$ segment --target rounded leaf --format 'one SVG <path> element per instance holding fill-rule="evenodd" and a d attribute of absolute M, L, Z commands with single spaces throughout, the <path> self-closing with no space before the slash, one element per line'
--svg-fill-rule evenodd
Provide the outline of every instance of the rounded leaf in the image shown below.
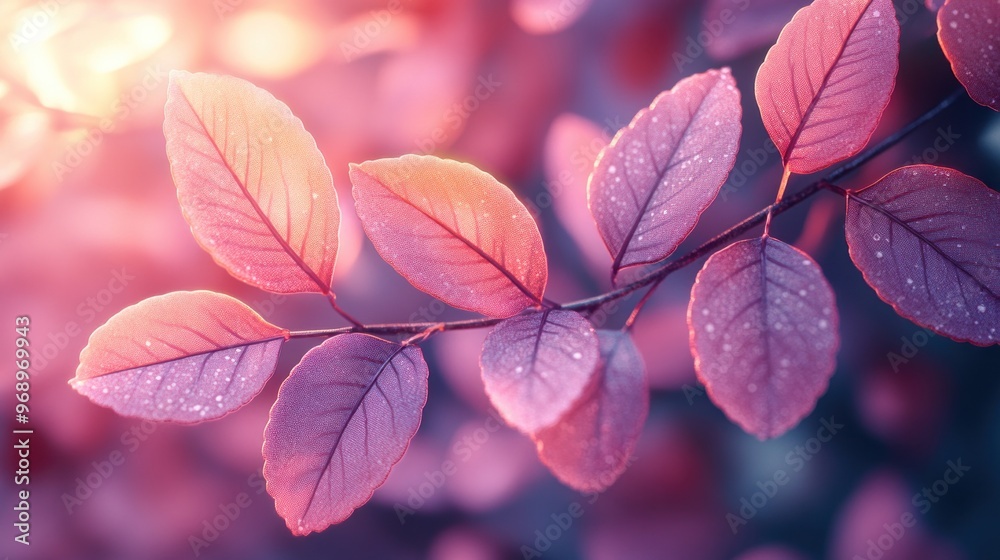
<path fill-rule="evenodd" d="M 996 111 L 1000 111 L 1000 5 L 991 0 L 948 0 L 938 12 L 937 17 L 939 42 L 956 76 L 973 100 Z"/>
<path fill-rule="evenodd" d="M 368 236 L 381 256 L 415 287 L 451 305 L 495 317 L 509 317 L 532 305 L 540 305 L 547 279 L 547 262 L 540 233 L 529 213 L 508 188 L 486 173 L 469 164 L 430 156 L 405 155 L 399 158 L 382 159 L 351 165 L 350 172 L 358 215 Z"/>
<path fill-rule="evenodd" d="M 264 434 L 264 476 L 278 512 L 295 535 L 304 535 L 346 520 L 355 509 L 368 501 L 403 455 L 419 426 L 423 407 L 427 397 L 428 370 L 420 348 L 405 346 L 363 334 L 346 334 L 331 338 L 306 353 L 281 386 Z"/>
<path fill-rule="evenodd" d="M 532 434 L 557 422 L 581 396 L 590 383 L 599 361 L 599 345 L 594 329 L 588 320 L 574 311 L 546 309 L 509 318 L 497 325 L 484 341 L 481 364 L 483 378 L 487 395 L 508 424 L 528 434 Z"/>
<path fill-rule="evenodd" d="M 951 169 L 928 165 L 914 165 L 895 170 L 865 189 L 847 193 L 846 235 L 851 258 L 875 291 L 901 315 L 920 325 L 957 340 L 982 345 L 998 344 L 1000 336 L 1000 195 L 976 179 Z"/>
<path fill-rule="evenodd" d="M 281 344 L 288 338 L 288 331 L 269 324 L 250 308 L 232 297 L 208 291 L 172 293 L 147 299 L 120 311 L 94 332 L 82 352 L 75 378 L 70 381 L 73 388 L 96 403 L 113 409 L 120 414 L 155 420 L 166 420 L 188 423 L 213 419 L 234 411 L 248 402 L 260 391 L 275 369 Z"/>
<path fill-rule="evenodd" d="M 734 243 L 710 257 L 696 278 L 688 310 L 688 323 L 696 370 L 710 397 L 733 421 L 762 440 L 780 435 L 795 425 L 813 409 L 835 368 L 835 356 L 838 345 L 838 316 L 833 292 L 817 264 L 805 253 L 774 238 L 764 237 Z"/>
<path fill-rule="evenodd" d="M 279 293 L 310 292 L 329 293 L 338 246 L 340 213 L 330 172 L 311 135 L 289 108 L 269 93 L 239 78 L 173 71 L 170 75 L 164 123 L 167 153 L 181 208 L 196 240 L 228 273 L 253 286 Z"/>
<path fill-rule="evenodd" d="M 610 486 L 626 470 L 648 413 L 649 403 L 648 385 L 644 363 L 630 336 L 620 331 L 600 330 L 597 334 L 600 344 L 601 361 L 595 374 L 595 383 L 589 392 L 556 424 L 535 434 L 534 438 L 539 456 L 558 479 L 580 492 L 599 492 Z"/>
<path fill-rule="evenodd" d="M 869 141 L 890 98 L 898 68 L 899 26 L 891 0 L 817 0 L 801 9 L 785 27 L 758 70 L 755 86 L 755 93 L 765 127 L 778 150 L 788 171 L 803 174 L 815 172 L 858 153 Z"/>

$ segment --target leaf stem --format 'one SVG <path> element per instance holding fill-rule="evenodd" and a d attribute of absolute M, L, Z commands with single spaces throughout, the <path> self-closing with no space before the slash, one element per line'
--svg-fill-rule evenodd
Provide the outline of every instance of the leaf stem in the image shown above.
<path fill-rule="evenodd" d="M 344 310 L 337 304 L 335 295 L 331 292 L 327 292 L 326 295 L 331 304 L 333 309 L 346 320 L 351 323 L 354 327 L 362 330 L 365 328 L 363 323 L 362 323 Z"/>
<path fill-rule="evenodd" d="M 775 201 L 777 203 L 782 199 L 788 183 L 791 174 L 790 170 L 787 166 L 783 166 L 783 173 Z M 763 236 L 768 236 L 772 217 L 772 213 L 768 212 L 765 223 Z"/>
<path fill-rule="evenodd" d="M 858 155 L 823 178 L 816 181 L 798 192 L 782 197 L 789 174 L 786 169 L 779 192 L 778 200 L 676 259 L 664 262 L 628 284 L 605 293 L 559 306 L 564 309 L 586 312 L 594 311 L 609 302 L 623 298 L 646 286 L 652 287 L 636 305 L 626 323 L 625 329 L 630 328 L 639 311 L 666 277 L 704 257 L 761 223 L 770 221 L 772 216 L 783 213 L 824 189 L 845 196 L 849 192 L 833 183 L 895 145 L 919 127 L 932 119 L 964 95 L 964 89 L 959 87 L 937 105 L 886 138 Z M 354 319 L 338 307 L 332 294 L 327 294 L 334 309 L 353 325 L 349 327 L 291 332 L 290 338 L 328 337 L 353 332 L 383 335 L 417 334 L 413 339 L 420 341 L 437 332 L 488 327 L 501 322 L 502 318 L 482 318 L 445 322 L 404 323 L 365 325 Z"/>

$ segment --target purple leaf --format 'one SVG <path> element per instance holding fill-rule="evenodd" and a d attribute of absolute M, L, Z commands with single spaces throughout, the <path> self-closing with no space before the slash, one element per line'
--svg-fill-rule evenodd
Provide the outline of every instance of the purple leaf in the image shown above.
<path fill-rule="evenodd" d="M 120 311 L 94 332 L 80 356 L 80 363 L 71 387 L 98 404 L 109 407 L 122 415 L 190 423 L 218 418 L 243 406 L 259 392 L 276 367 L 279 351 L 289 332 L 266 322 L 249 307 L 229 296 L 207 291 L 172 293 L 147 299 Z"/>
<path fill-rule="evenodd" d="M 599 340 L 601 361 L 595 374 L 595 382 L 587 393 L 564 417 L 551 427 L 540 431 L 534 437 L 540 458 L 562 482 L 582 492 L 595 492 L 605 490 L 624 472 L 640 435 L 649 409 L 648 385 L 644 363 L 630 336 L 624 332 L 602 330 L 596 332 Z"/>
<path fill-rule="evenodd" d="M 838 318 L 833 292 L 816 263 L 805 253 L 774 238 L 764 237 L 735 243 L 713 255 L 696 277 L 688 312 L 688 324 L 697 373 L 712 400 L 739 426 L 763 440 L 780 435 L 795 425 L 812 410 L 819 396 L 824 392 L 835 365 L 835 355 L 838 345 Z"/>
<path fill-rule="evenodd" d="M 849 193 L 847 197 L 846 235 L 851 257 L 873 289 L 901 315 L 918 324 L 957 340 L 982 345 L 996 344 L 1000 338 L 1000 214 L 1000 196 L 978 180 L 951 169 L 927 165 L 915 165 L 895 170 L 867 188 Z"/>
<path fill-rule="evenodd" d="M 276 509 L 294 535 L 304 535 L 346 520 L 356 508 L 367 502 L 402 456 L 417 430 L 427 395 L 428 371 L 421 351 L 416 346 L 404 346 L 364 334 L 345 334 L 330 339 L 306 353 L 282 385 L 267 424 L 263 449 L 268 492 L 274 497 Z"/>
<path fill-rule="evenodd" d="M 672 253 L 694 228 L 701 214 L 716 197 L 734 163 L 741 132 L 740 96 L 728 68 L 695 75 L 681 81 L 672 90 L 661 93 L 649 108 L 639 111 L 628 126 L 620 130 L 610 144 L 600 153 L 588 183 L 589 204 L 601 235 L 613 258 L 613 277 L 624 267 L 657 262 Z"/>
<path fill-rule="evenodd" d="M 1000 4 L 990 0 L 948 0 L 937 14 L 939 42 L 952 67 L 954 74 L 973 100 L 996 111 L 1000 111 Z"/>
<path fill-rule="evenodd" d="M 481 364 L 486 393 L 495 407 L 510 425 L 528 434 L 532 434 L 557 422 L 581 396 L 593 377 L 599 358 L 599 344 L 593 328 L 589 321 L 574 311 L 546 309 L 510 318 L 497 325 L 484 341 Z"/>
<path fill-rule="evenodd" d="M 800 10 L 784 28 L 759 69 L 755 84 L 755 93 L 764 125 L 778 150 L 787 171 L 801 174 L 812 173 L 858 153 L 870 139 L 890 98 L 898 68 L 899 29 L 892 0 L 816 0 Z"/>

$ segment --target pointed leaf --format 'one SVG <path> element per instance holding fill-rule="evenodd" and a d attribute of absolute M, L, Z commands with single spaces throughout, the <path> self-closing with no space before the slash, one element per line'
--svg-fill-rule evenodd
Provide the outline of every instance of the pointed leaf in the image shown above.
<path fill-rule="evenodd" d="M 594 386 L 558 423 L 537 433 L 534 438 L 540 458 L 562 482 L 582 492 L 599 492 L 610 486 L 625 470 L 639 437 L 648 412 L 649 398 L 645 366 L 637 349 L 628 334 L 618 331 L 600 330 L 597 334 L 600 344 L 601 362 L 597 370 Z"/>
<path fill-rule="evenodd" d="M 782 31 L 776 43 L 769 51 L 757 74 L 755 92 L 764 125 L 782 157 L 786 169 L 795 173 L 812 173 L 858 153 L 868 142 L 890 98 L 898 68 L 899 28 L 891 0 L 817 0 L 798 11 Z"/>
<path fill-rule="evenodd" d="M 649 108 L 641 110 L 599 155 L 588 184 L 589 203 L 600 232 L 613 258 L 613 276 L 623 267 L 656 262 L 670 255 L 694 228 L 700 215 L 716 197 L 735 161 L 741 130 L 740 96 L 729 69 L 713 70 L 684 79 L 671 90 L 661 93 Z"/>
<path fill-rule="evenodd" d="M 895 170 L 867 188 L 849 193 L 847 197 L 846 235 L 851 257 L 873 289 L 901 315 L 916 323 L 957 340 L 982 345 L 997 344 L 1000 335 L 1000 195 L 976 179 L 951 169 L 927 165 L 915 165 Z"/>
<path fill-rule="evenodd" d="M 818 266 L 808 255 L 774 238 L 766 237 L 737 242 L 713 255 L 697 276 L 688 310 L 688 324 L 697 373 L 712 400 L 739 426 L 763 440 L 781 435 L 796 424 L 813 409 L 818 398 L 825 390 L 835 367 L 835 355 L 838 345 L 838 318 L 833 292 Z"/>
<path fill-rule="evenodd" d="M 232 77 L 174 71 L 170 74 L 164 124 L 168 156 L 182 211 L 198 243 L 229 273 L 248 284 L 277 293 L 310 292 L 329 293 L 338 244 L 340 213 L 330 173 L 313 139 L 285 104 L 248 82 Z"/>
<path fill-rule="evenodd" d="M 509 189 L 488 174 L 469 164 L 427 156 L 408 155 L 351 165 L 350 173 L 357 210 L 365 230 L 379 254 L 414 286 L 453 306 L 495 317 L 506 317 L 516 314 L 528 306 L 540 304 L 547 280 L 547 263 L 540 233 L 530 215 Z"/>
<path fill-rule="evenodd" d="M 304 535 L 346 520 L 355 509 L 367 502 L 402 456 L 417 430 L 427 396 L 428 370 L 421 351 L 416 346 L 404 346 L 364 334 L 346 334 L 329 339 L 306 353 L 281 386 L 266 428 L 263 448 L 265 476 L 269 493 L 274 497 L 276 509 L 294 534 Z"/>
<path fill-rule="evenodd" d="M 71 386 L 98 404 L 109 407 L 122 415 L 189 423 L 218 418 L 243 406 L 259 392 L 276 367 L 280 346 L 288 336 L 288 331 L 269 324 L 246 305 L 226 295 L 205 291 L 172 293 L 147 299 L 122 310 L 92 334 L 80 357 L 80 363 Z"/>
<path fill-rule="evenodd" d="M 954 73 L 974 101 L 1000 112 L 1000 5 L 990 0 L 948 0 L 937 14 L 939 42 L 952 67 Z"/>
<path fill-rule="evenodd" d="M 484 341 L 481 364 L 486 393 L 495 407 L 510 425 L 528 434 L 532 434 L 557 422 L 582 395 L 593 377 L 599 358 L 599 345 L 594 329 L 587 319 L 574 311 L 546 309 L 510 318 L 497 325 Z"/>

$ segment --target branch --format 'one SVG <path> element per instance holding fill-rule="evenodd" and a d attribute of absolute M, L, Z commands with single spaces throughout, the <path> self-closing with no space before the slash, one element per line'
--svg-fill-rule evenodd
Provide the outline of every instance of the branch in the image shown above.
<path fill-rule="evenodd" d="M 655 283 L 659 285 L 666 277 L 706 256 L 764 221 L 770 215 L 780 215 L 822 190 L 829 190 L 843 196 L 847 192 L 838 188 L 831 188 L 837 180 L 852 172 L 898 143 L 915 130 L 939 114 L 964 95 L 964 91 L 960 86 L 937 105 L 902 128 L 841 166 L 823 178 L 759 211 L 680 257 L 651 270 L 629 284 L 597 296 L 562 305 L 561 308 L 578 311 L 592 311 L 611 301 L 623 298 L 644 287 Z M 504 320 L 493 318 L 480 318 L 457 321 L 363 325 L 359 323 L 349 327 L 291 332 L 291 338 L 327 337 L 354 332 L 387 335 L 427 333 L 427 337 L 434 332 L 480 328 L 492 326 Z"/>

